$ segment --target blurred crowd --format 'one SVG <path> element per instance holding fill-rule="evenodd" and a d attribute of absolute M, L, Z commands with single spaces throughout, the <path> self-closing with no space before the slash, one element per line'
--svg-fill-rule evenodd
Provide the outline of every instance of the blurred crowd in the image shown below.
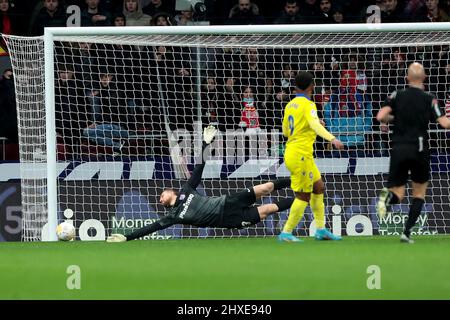
<path fill-rule="evenodd" d="M 28 1 L 14 0 L 0 0 L 0 32 L 6 34 L 29 35 L 43 35 L 43 27 L 58 26 L 71 26 L 77 24 L 84 26 L 106 26 L 191 25 L 205 22 L 212 25 L 223 24 L 285 24 L 350 23 L 366 22 L 374 13 L 378 13 L 382 22 L 432 22 L 449 21 L 450 7 L 450 0 L 299 0 L 295 1 L 273 0 L 33 0 Z M 80 8 L 78 12 L 74 6 Z M 79 15 L 80 19 L 74 17 Z"/>
<path fill-rule="evenodd" d="M 241 129 L 245 132 L 259 134 L 264 129 L 281 131 L 282 112 L 285 105 L 295 94 L 293 80 L 299 69 L 314 72 L 316 83 L 314 99 L 327 128 L 345 143 L 347 152 L 360 156 L 386 156 L 387 136 L 380 133 L 372 118 L 388 93 L 405 85 L 405 69 L 410 62 L 421 61 L 429 73 L 427 89 L 436 94 L 442 106 L 446 106 L 450 117 L 450 59 L 448 46 L 413 46 L 406 48 L 313 49 L 227 48 L 201 49 L 182 47 L 79 43 L 56 43 L 56 94 L 57 130 L 64 157 L 76 157 L 90 144 L 104 147 L 115 155 L 123 154 L 133 137 L 150 135 L 177 129 L 193 131 L 195 121 L 214 124 L 222 131 Z M 344 23 L 365 22 L 375 16 L 383 22 L 428 22 L 449 21 L 450 0 L 412 0 L 408 1 L 390 0 L 373 1 L 321 0 L 278 1 L 272 0 L 192 1 L 198 5 L 178 10 L 181 2 L 173 0 L 66 0 L 16 1 L 0 0 L 1 22 L 2 33 L 25 35 L 42 35 L 45 26 L 64 26 L 76 24 L 71 13 L 75 5 L 81 9 L 79 22 L 81 26 L 122 26 L 220 24 L 285 24 Z M 4 71 L 0 86 L 0 107 L 3 111 L 1 123 L 9 124 L 0 128 L 0 135 L 17 142 L 17 131 L 12 71 L 8 69 Z M 315 148 L 326 156 L 333 153 L 321 139 Z M 168 153 L 160 150 L 149 150 L 151 154 Z M 29 21 L 28 27 L 17 22 Z M 196 62 L 196 57 L 200 57 L 200 66 Z"/>

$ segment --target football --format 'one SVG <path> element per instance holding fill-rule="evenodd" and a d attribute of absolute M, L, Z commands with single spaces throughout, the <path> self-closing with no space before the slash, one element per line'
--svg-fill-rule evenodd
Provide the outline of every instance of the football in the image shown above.
<path fill-rule="evenodd" d="M 69 241 L 74 239 L 75 237 L 75 227 L 71 224 L 67 222 L 63 222 L 57 226 L 56 231 L 58 239 L 62 241 Z"/>

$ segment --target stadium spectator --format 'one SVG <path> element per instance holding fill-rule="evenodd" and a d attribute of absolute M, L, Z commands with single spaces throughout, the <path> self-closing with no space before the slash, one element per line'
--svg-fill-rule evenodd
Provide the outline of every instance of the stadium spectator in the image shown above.
<path fill-rule="evenodd" d="M 83 130 L 83 136 L 99 145 L 112 147 L 114 157 L 122 154 L 126 140 L 129 136 L 129 132 L 126 128 L 127 120 L 127 109 L 125 98 L 117 87 L 114 82 L 114 76 L 108 70 L 102 70 L 99 75 L 99 86 L 92 91 L 90 98 L 93 118 L 90 119 L 93 123 Z"/>
<path fill-rule="evenodd" d="M 66 27 L 66 21 L 67 17 L 63 7 L 59 5 L 59 0 L 43 0 L 44 7 L 40 10 L 33 25 L 31 29 L 31 35 L 43 35 L 45 27 Z"/>
<path fill-rule="evenodd" d="M 428 9 L 426 5 L 425 4 L 425 0 L 408 0 L 405 4 L 403 11 L 403 14 L 405 17 L 409 17 L 408 21 L 419 22 L 429 22 L 428 18 L 427 17 Z M 443 10 L 447 11 L 448 14 L 448 10 Z"/>
<path fill-rule="evenodd" d="M 445 12 L 445 10 L 439 7 L 439 0 L 425 0 L 426 13 L 425 14 L 424 21 L 427 22 L 449 22 L 450 20 L 449 14 Z"/>
<path fill-rule="evenodd" d="M 12 19 L 12 34 L 22 36 L 28 35 L 27 30 L 30 25 L 30 19 L 31 13 L 35 3 L 30 3 L 27 1 L 13 0 L 9 0 L 8 3 L 9 7 L 7 13 L 10 19 Z M 39 0 L 40 5 L 43 6 L 42 1 Z"/>
<path fill-rule="evenodd" d="M 226 123 L 219 127 L 221 131 L 229 130 L 233 130 L 239 127 L 240 118 L 241 114 L 241 102 L 240 96 L 238 90 L 238 84 L 236 78 L 229 76 L 224 79 L 224 88 L 223 92 L 224 102 L 225 109 L 219 109 L 219 119 L 229 119 L 225 121 Z"/>
<path fill-rule="evenodd" d="M 128 25 L 127 24 L 126 17 L 122 13 L 118 13 L 114 15 L 113 15 L 112 19 L 113 25 L 114 26 L 120 27 Z"/>
<path fill-rule="evenodd" d="M 56 131 L 62 138 L 66 152 L 66 156 L 71 158 L 82 153 L 77 149 L 80 144 L 80 139 L 82 136 L 82 132 L 90 123 L 87 116 L 90 111 L 86 109 L 87 103 L 82 89 L 83 87 L 75 75 L 75 71 L 71 65 L 66 63 L 61 63 L 56 66 L 58 76 L 55 88 L 55 103 Z"/>
<path fill-rule="evenodd" d="M 233 71 L 239 68 L 240 61 L 241 57 L 240 54 L 240 50 L 237 48 L 224 47 L 226 48 L 219 48 L 214 51 L 211 56 L 210 60 L 214 61 L 209 65 L 216 70 L 216 75 L 218 79 L 222 78 L 223 79 L 229 76 L 233 77 Z"/>
<path fill-rule="evenodd" d="M 255 99 L 254 89 L 249 86 L 243 86 L 241 97 L 242 107 L 241 116 L 239 126 L 246 129 L 246 133 L 250 133 L 256 131 L 260 128 L 260 118 L 258 110 L 259 108 L 259 103 Z"/>
<path fill-rule="evenodd" d="M 193 17 L 193 13 L 192 10 L 184 10 L 182 11 L 174 17 L 176 24 L 181 26 L 184 25 L 194 25 Z"/>
<path fill-rule="evenodd" d="M 370 132 L 372 129 L 372 104 L 368 97 L 364 94 L 356 90 L 356 88 L 348 78 L 348 74 L 344 71 L 341 75 L 339 92 L 331 94 L 330 101 L 323 107 L 324 118 L 327 128 L 350 150 L 357 150 L 356 155 L 363 156 L 363 152 L 366 140 L 364 132 Z"/>
<path fill-rule="evenodd" d="M 123 0 L 123 13 L 126 19 L 127 26 L 149 26 L 151 22 L 152 17 L 148 15 L 143 13 L 141 4 L 141 0 Z"/>
<path fill-rule="evenodd" d="M 86 0 L 87 7 L 81 12 L 81 26 L 107 26 L 111 25 L 111 14 L 103 9 L 99 6 L 101 0 Z"/>
<path fill-rule="evenodd" d="M 285 90 L 286 93 L 291 93 L 292 91 L 295 87 L 295 73 L 292 69 L 292 66 L 288 63 L 285 64 L 283 64 L 283 65 L 280 78 L 275 79 L 277 80 L 277 81 L 276 85 L 281 89 Z"/>
<path fill-rule="evenodd" d="M 114 15 L 116 13 L 122 12 L 123 4 L 123 0 L 100 0 L 100 6 L 102 9 L 103 10 L 108 12 L 112 14 L 110 15 Z M 66 0 L 66 4 L 67 4 L 67 0 Z M 141 5 L 144 6 L 144 4 Z M 81 0 L 77 0 L 79 1 Z"/>
<path fill-rule="evenodd" d="M 450 0 L 443 0 L 441 4 L 442 4 L 442 7 L 446 13 L 450 14 Z"/>
<path fill-rule="evenodd" d="M 264 113 L 261 114 L 261 124 L 268 132 L 274 129 L 281 130 L 281 126 L 282 112 L 284 106 L 286 102 L 276 103 L 276 99 L 275 84 L 273 78 L 266 78 L 265 80 L 264 89 L 263 93 L 259 95 L 258 100 L 263 103 L 263 109 Z"/>
<path fill-rule="evenodd" d="M 13 73 L 11 69 L 4 70 L 2 79 L 0 81 L 0 136 L 5 137 L 11 141 L 17 143 L 18 141 L 17 116 L 16 107 L 15 90 L 13 78 Z"/>
<path fill-rule="evenodd" d="M 319 11 L 317 19 L 317 22 L 325 24 L 329 23 L 333 23 L 332 10 L 332 5 L 331 0 L 320 0 L 319 5 Z"/>
<path fill-rule="evenodd" d="M 407 20 L 404 15 L 401 7 L 398 2 L 398 0 L 383 0 L 383 5 L 381 15 L 381 22 L 384 23 L 389 23 L 404 22 Z"/>
<path fill-rule="evenodd" d="M 0 33 L 5 34 L 14 34 L 14 28 L 13 24 L 15 23 L 14 19 L 11 17 L 9 0 L 0 0 Z"/>
<path fill-rule="evenodd" d="M 332 14 L 333 22 L 331 23 L 338 24 L 344 23 L 346 22 L 345 20 L 344 11 L 342 7 L 338 6 L 333 9 Z"/>
<path fill-rule="evenodd" d="M 205 82 L 202 86 L 202 106 L 203 116 L 202 123 L 213 125 L 221 130 L 225 127 L 224 125 L 227 120 L 227 118 L 219 116 L 219 110 L 224 108 L 223 104 L 224 100 L 223 94 L 217 87 L 217 83 L 215 78 L 211 76 L 208 76 Z"/>
<path fill-rule="evenodd" d="M 364 70 L 364 65 L 362 61 L 361 56 L 354 52 L 351 52 L 348 56 L 347 61 L 344 65 L 344 69 L 342 75 L 349 81 L 349 85 L 354 89 L 360 92 L 365 93 L 367 90 L 367 77 Z"/>
<path fill-rule="evenodd" d="M 80 43 L 75 43 L 73 47 L 70 47 L 71 52 L 68 54 L 74 58 L 75 62 L 75 73 L 80 75 L 80 80 L 84 80 L 84 88 L 89 89 L 93 87 L 93 82 L 97 82 L 95 75 L 97 75 L 99 71 L 99 67 L 101 64 L 99 55 L 100 53 L 96 48 L 94 44 L 87 42 L 78 42 Z"/>
<path fill-rule="evenodd" d="M 300 14 L 300 8 L 297 0 L 289 0 L 285 1 L 285 5 L 283 10 L 282 11 L 275 20 L 274 23 L 277 24 L 295 24 L 306 23 L 306 21 L 304 17 Z"/>
<path fill-rule="evenodd" d="M 260 15 L 260 12 L 258 6 L 250 0 L 238 0 L 238 4 L 232 7 L 229 13 L 227 24 L 233 25 L 264 24 L 264 17 Z"/>
<path fill-rule="evenodd" d="M 156 14 L 161 13 L 165 13 L 172 14 L 174 10 L 173 11 L 171 7 L 167 2 L 166 4 L 167 0 L 151 0 L 149 4 L 147 6 L 143 7 L 143 12 L 148 15 L 152 17 Z"/>
<path fill-rule="evenodd" d="M 152 17 L 151 25 L 156 26 L 170 26 L 175 25 L 175 22 L 171 15 L 167 13 L 163 12 L 159 12 Z"/>
<path fill-rule="evenodd" d="M 190 48 L 170 47 L 159 46 L 154 49 L 154 55 L 155 59 L 152 64 L 149 72 L 153 74 L 151 81 L 159 84 L 158 93 L 159 100 L 155 101 L 162 109 L 169 108 L 168 119 L 169 125 L 172 130 L 180 129 L 193 130 L 194 114 L 195 110 L 193 94 L 193 80 L 196 76 L 190 63 L 190 58 L 191 53 Z"/>
<path fill-rule="evenodd" d="M 327 63 L 324 56 L 318 53 L 315 58 L 313 65 L 309 68 L 313 70 L 314 78 L 321 81 L 323 87 L 327 89 L 331 89 L 338 88 L 339 84 L 340 72 L 340 63 L 334 59 L 334 61 L 332 56 L 331 63 Z"/>
<path fill-rule="evenodd" d="M 256 87 L 262 87 L 264 84 L 266 76 L 266 65 L 262 60 L 266 57 L 264 54 L 260 54 L 257 48 L 248 48 L 241 51 L 241 62 L 238 70 L 233 70 L 236 76 L 245 79 L 251 86 Z"/>
<path fill-rule="evenodd" d="M 303 4 L 300 7 L 300 11 L 301 13 L 309 23 L 317 23 L 317 18 L 319 15 L 319 8 L 317 0 L 304 0 Z"/>
<path fill-rule="evenodd" d="M 403 51 L 399 48 L 394 48 L 392 53 L 388 54 L 383 57 L 381 70 L 381 79 L 372 79 L 375 81 L 374 84 L 384 85 L 382 91 L 387 92 L 392 92 L 397 88 L 405 85 L 406 75 L 405 71 L 407 66 L 406 57 Z M 382 79 L 387 79 L 387 81 L 380 80 Z"/>

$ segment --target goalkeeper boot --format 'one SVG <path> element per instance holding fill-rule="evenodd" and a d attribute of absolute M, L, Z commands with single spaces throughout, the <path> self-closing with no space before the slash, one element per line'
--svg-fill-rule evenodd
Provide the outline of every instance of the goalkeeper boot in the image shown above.
<path fill-rule="evenodd" d="M 413 244 L 414 242 L 415 241 L 411 239 L 410 236 L 409 236 L 404 233 L 403 232 L 400 238 L 400 242 L 402 243 L 406 243 Z"/>
<path fill-rule="evenodd" d="M 340 236 L 335 235 L 325 228 L 321 228 L 316 230 L 315 237 L 316 240 L 342 240 L 342 237 Z"/>
<path fill-rule="evenodd" d="M 388 195 L 389 195 L 389 191 L 387 188 L 383 188 L 380 193 L 380 195 L 376 206 L 376 210 L 378 215 L 380 219 L 384 217 L 386 215 L 388 208 L 386 203 Z"/>
<path fill-rule="evenodd" d="M 281 242 L 302 242 L 304 241 L 296 237 L 291 233 L 285 232 L 281 232 L 278 236 L 278 240 Z"/>

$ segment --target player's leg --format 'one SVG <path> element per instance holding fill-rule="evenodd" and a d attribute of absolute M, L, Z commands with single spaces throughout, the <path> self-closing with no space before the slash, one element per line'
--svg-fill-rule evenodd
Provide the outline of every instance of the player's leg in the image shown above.
<path fill-rule="evenodd" d="M 242 208 L 238 207 L 229 207 L 229 209 L 225 210 L 221 224 L 216 226 L 223 228 L 236 228 L 240 229 L 252 225 L 256 224 L 265 219 L 269 216 L 275 213 L 289 209 L 293 202 L 293 198 L 284 198 L 271 204 L 267 204 L 256 207 L 255 206 L 251 207 Z"/>
<path fill-rule="evenodd" d="M 324 194 L 325 188 L 323 180 L 320 177 L 313 185 L 313 191 L 311 195 L 310 204 L 314 217 L 316 226 L 315 240 L 342 240 L 342 237 L 335 235 L 327 229 L 325 227 L 325 217 Z M 316 167 L 317 173 L 315 174 L 320 176 L 320 173 Z"/>
<path fill-rule="evenodd" d="M 416 224 L 417 220 L 421 213 L 422 208 L 424 204 L 426 191 L 428 184 L 428 182 L 423 183 L 419 183 L 413 182 L 412 185 L 413 194 L 413 198 L 410 207 L 408 218 L 405 224 L 404 230 L 401 239 L 402 242 L 413 243 L 413 240 L 410 239 L 411 230 L 414 226 Z"/>
<path fill-rule="evenodd" d="M 288 218 L 278 239 L 281 241 L 297 241 L 301 240 L 291 235 L 294 229 L 302 219 L 305 210 L 309 203 L 313 189 L 313 183 L 314 179 L 313 172 L 314 166 L 314 161 L 312 157 L 306 157 L 298 154 L 296 149 L 287 148 L 284 157 L 286 166 L 291 174 L 291 188 L 295 193 L 295 198 L 292 204 Z"/>
<path fill-rule="evenodd" d="M 376 209 L 379 216 L 381 219 L 385 216 L 391 205 L 396 204 L 401 202 L 405 193 L 405 186 L 407 182 L 410 168 L 409 159 L 409 151 L 407 150 L 393 148 L 391 155 L 387 188 L 383 188 L 380 193 L 379 198 L 376 205 Z"/>
<path fill-rule="evenodd" d="M 413 164 L 411 168 L 412 190 L 412 196 L 413 198 L 410 207 L 408 218 L 407 222 L 406 220 L 404 231 L 401 237 L 402 242 L 412 243 L 413 242 L 410 238 L 411 230 L 415 225 L 420 214 L 425 201 L 425 197 L 430 176 L 430 170 L 429 157 L 426 156 L 419 153 L 416 160 Z"/>
<path fill-rule="evenodd" d="M 282 178 L 284 179 L 280 179 L 274 180 L 269 182 L 254 186 L 253 189 L 257 200 L 263 196 L 267 195 L 276 190 L 278 190 L 286 188 L 290 186 L 291 182 L 290 178 Z"/>
<path fill-rule="evenodd" d="M 305 210 L 308 205 L 310 198 L 310 193 L 306 192 L 295 192 L 295 197 L 290 208 L 289 216 L 284 226 L 282 231 L 278 237 L 279 241 L 296 242 L 301 242 L 301 240 L 293 235 L 292 233 L 294 229 L 302 219 Z M 294 188 L 297 188 L 297 183 L 294 179 L 293 181 Z"/>
<path fill-rule="evenodd" d="M 282 199 L 274 202 L 270 204 L 268 204 L 262 205 L 257 207 L 258 213 L 261 221 L 265 219 L 269 216 L 275 213 L 284 211 L 289 209 L 294 201 L 294 198 L 284 198 Z"/>
<path fill-rule="evenodd" d="M 391 205 L 400 203 L 403 199 L 405 194 L 406 186 L 405 188 L 406 181 L 405 184 L 397 186 L 392 186 L 388 188 L 383 188 L 380 193 L 378 201 L 376 206 L 377 212 L 380 218 L 382 218 L 385 216 Z"/>
<path fill-rule="evenodd" d="M 286 149 L 285 158 L 285 162 L 288 169 L 291 173 L 291 188 L 295 193 L 295 198 L 290 209 L 288 218 L 278 238 L 281 241 L 287 241 L 300 242 L 297 237 L 293 236 L 292 232 L 301 220 L 304 214 L 304 212 L 310 200 L 312 189 L 313 191 L 313 178 L 310 159 L 305 157 L 300 157 L 294 152 L 289 152 Z"/>

